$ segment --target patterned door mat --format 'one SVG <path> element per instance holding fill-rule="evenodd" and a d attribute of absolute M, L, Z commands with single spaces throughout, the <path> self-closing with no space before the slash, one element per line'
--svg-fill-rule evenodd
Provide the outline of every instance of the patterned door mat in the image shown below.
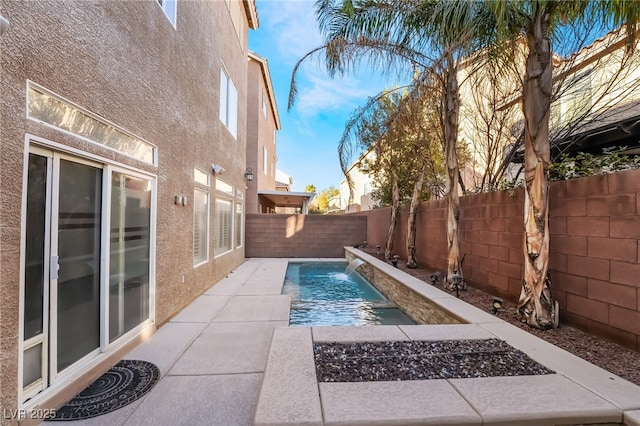
<path fill-rule="evenodd" d="M 61 408 L 56 411 L 56 416 L 47 420 L 52 421 L 64 421 L 85 419 L 102 415 L 123 407 L 139 399 L 152 389 L 159 379 L 160 372 L 157 366 L 147 361 L 135 360 L 122 360 Z"/>

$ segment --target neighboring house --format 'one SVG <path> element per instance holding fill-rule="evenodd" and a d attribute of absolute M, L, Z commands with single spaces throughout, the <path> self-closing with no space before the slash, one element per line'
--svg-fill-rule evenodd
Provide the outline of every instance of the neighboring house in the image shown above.
<path fill-rule="evenodd" d="M 308 203 L 314 194 L 304 193 L 290 193 L 284 196 L 279 191 L 289 191 L 292 180 L 288 175 L 289 184 L 278 178 L 276 146 L 276 133 L 280 128 L 280 121 L 267 60 L 253 52 L 249 52 L 248 104 L 247 168 L 246 172 L 252 176 L 252 180 L 247 180 L 247 213 L 307 213 Z M 288 185 L 284 189 L 281 184 Z"/>
<path fill-rule="evenodd" d="M 562 153 L 572 155 L 578 152 L 601 154 L 604 148 L 628 146 L 627 153 L 640 154 L 640 84 L 640 57 L 637 53 L 622 66 L 623 53 L 627 48 L 623 29 L 611 32 L 567 58 L 554 55 L 555 100 L 551 104 L 550 123 L 550 135 L 552 160 Z M 473 69 L 473 59 L 461 66 L 459 81 L 466 81 L 461 86 L 460 135 L 461 144 L 466 142 L 471 154 L 470 167 L 475 170 L 464 173 L 467 190 L 478 186 L 483 172 L 490 167 L 494 173 L 509 149 L 521 134 L 524 124 L 521 106 L 522 89 L 519 75 L 508 78 L 502 73 L 494 85 L 490 85 L 491 77 L 484 69 L 469 77 L 469 69 Z M 514 53 L 516 63 L 523 62 L 520 71 L 524 69 L 524 46 L 519 46 L 523 49 Z M 520 164 L 510 166 L 506 178 L 511 179 L 515 177 Z M 521 151 L 515 157 L 515 163 L 521 163 L 523 159 Z"/>
<path fill-rule="evenodd" d="M 280 170 L 276 170 L 276 176 L 275 189 L 279 191 L 290 191 L 293 184 L 293 178 Z"/>
<path fill-rule="evenodd" d="M 352 188 L 350 189 L 346 178 L 341 181 L 339 202 L 334 204 L 333 208 L 349 213 L 357 212 L 374 208 L 377 202 L 371 195 L 371 191 L 374 189 L 372 177 L 368 172 L 367 160 L 372 161 L 375 155 L 374 151 L 370 150 L 362 155 L 351 165 L 347 172 L 352 182 Z"/>
<path fill-rule="evenodd" d="M 267 59 L 249 51 L 248 58 L 249 63 L 247 88 L 248 94 L 247 164 L 247 171 L 251 171 L 253 175 L 253 180 L 247 182 L 247 213 L 254 213 L 268 212 L 273 207 L 269 201 L 258 194 L 264 190 L 270 191 L 275 190 L 276 182 L 276 132 L 281 128 L 276 99 L 274 94 Z"/>
<path fill-rule="evenodd" d="M 71 398 L 205 290 L 244 261 L 243 231 L 244 226 L 247 123 L 247 30 L 258 26 L 254 0 L 26 1 L 3 0 L 0 12 L 11 24 L 1 37 L 0 124 L 2 131 L 0 182 L 2 249 L 0 260 L 0 341 L 1 355 L 0 400 L 4 411 L 53 408 Z"/>
<path fill-rule="evenodd" d="M 315 197 L 315 193 L 301 192 L 294 192 L 290 190 L 293 184 L 293 178 L 280 170 L 276 170 L 276 174 L 275 191 L 264 191 L 259 194 L 273 206 L 271 213 L 286 214 L 307 214 L 309 210 L 310 204 Z"/>
<path fill-rule="evenodd" d="M 630 153 L 640 154 L 640 64 L 640 42 L 636 41 L 634 56 L 622 63 L 623 53 L 628 48 L 623 29 L 612 32 L 576 53 L 565 61 L 568 65 L 559 100 L 552 105 L 550 129 L 553 144 L 552 155 L 563 153 L 589 152 L 593 154 L 601 154 L 604 148 L 627 146 Z"/>

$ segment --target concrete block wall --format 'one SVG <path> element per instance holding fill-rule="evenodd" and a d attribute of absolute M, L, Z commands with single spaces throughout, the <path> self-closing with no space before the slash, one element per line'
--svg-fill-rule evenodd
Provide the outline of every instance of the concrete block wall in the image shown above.
<path fill-rule="evenodd" d="M 361 244 L 367 239 L 367 218 L 348 215 L 327 216 L 323 215 L 295 215 L 273 214 L 246 214 L 245 253 L 246 257 L 272 257 L 276 258 L 285 257 L 307 258 L 314 257 L 344 257 L 344 246 L 352 246 L 356 244 Z"/>
<path fill-rule="evenodd" d="M 553 183 L 550 189 L 550 268 L 554 297 L 559 301 L 561 309 L 561 321 L 640 351 L 640 169 Z M 522 280 L 523 253 L 522 248 L 524 191 L 519 189 L 514 191 L 493 192 L 462 197 L 460 201 L 461 212 L 459 226 L 461 251 L 464 255 L 463 272 L 466 281 L 488 292 L 515 301 L 519 297 Z M 422 203 L 418 208 L 416 253 L 421 267 L 443 271 L 446 264 L 446 202 L 441 200 Z M 370 246 L 380 244 L 382 252 L 385 247 L 390 218 L 390 208 L 356 213 L 367 218 L 367 240 Z M 406 259 L 405 245 L 408 207 L 401 209 L 394 239 L 393 252 Z"/>

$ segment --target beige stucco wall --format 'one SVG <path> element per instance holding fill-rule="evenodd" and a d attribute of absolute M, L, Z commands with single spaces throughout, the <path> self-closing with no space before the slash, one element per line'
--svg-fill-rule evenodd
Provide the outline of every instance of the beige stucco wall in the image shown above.
<path fill-rule="evenodd" d="M 157 174 L 156 321 L 159 326 L 245 259 L 243 248 L 214 259 L 213 235 L 214 211 L 210 211 L 210 261 L 196 268 L 192 266 L 193 222 L 193 203 L 179 207 L 172 202 L 178 193 L 193 199 L 193 167 L 210 172 L 212 163 L 221 164 L 226 170 L 221 178 L 235 187 L 244 189 L 245 152 L 247 119 L 247 56 L 246 40 L 240 45 L 225 2 L 192 0 L 178 2 L 177 25 L 173 27 L 156 1 L 15 1 L 1 0 L 0 13 L 11 22 L 10 29 L 1 37 L 0 118 L 1 135 L 0 160 L 1 250 L 0 257 L 0 406 L 7 409 L 17 409 L 18 339 L 21 217 L 26 133 L 69 147 Z M 156 145 L 158 149 L 158 166 L 143 164 L 116 152 L 26 119 L 26 80 L 31 80 Z M 238 92 L 238 129 L 236 142 L 219 120 L 220 69 L 224 64 Z"/>

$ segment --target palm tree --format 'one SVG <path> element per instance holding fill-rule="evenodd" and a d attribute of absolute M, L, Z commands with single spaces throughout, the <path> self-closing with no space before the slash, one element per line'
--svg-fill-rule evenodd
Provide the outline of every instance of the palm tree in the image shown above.
<path fill-rule="evenodd" d="M 488 0 L 487 4 L 494 13 L 498 38 L 513 40 L 518 37 L 524 37 L 528 48 L 522 92 L 524 121 L 525 194 L 523 247 L 524 255 L 524 277 L 518 310 L 522 320 L 533 327 L 545 329 L 558 327 L 559 308 L 550 291 L 551 283 L 548 272 L 549 253 L 548 192 L 548 175 L 550 159 L 549 128 L 550 106 L 553 87 L 552 33 L 559 34 L 563 23 L 581 22 L 589 26 L 596 22 L 606 22 L 612 25 L 628 24 L 627 33 L 632 41 L 635 34 L 635 25 L 640 14 L 640 2 L 619 0 L 601 1 L 576 1 L 526 0 L 514 1 Z"/>
<path fill-rule="evenodd" d="M 458 238 L 459 204 L 458 197 L 459 177 L 457 151 L 459 106 L 457 68 L 461 58 L 474 47 L 476 31 L 488 28 L 478 18 L 486 19 L 487 15 L 478 12 L 484 10 L 479 2 L 465 1 L 434 1 L 424 0 L 404 1 L 382 0 L 317 0 L 316 9 L 320 29 L 325 37 L 325 45 L 305 55 L 294 68 L 289 103 L 290 107 L 296 94 L 295 74 L 301 62 L 320 51 L 324 51 L 326 65 L 330 74 L 341 73 L 367 59 L 375 67 L 406 70 L 408 65 L 413 69 L 418 68 L 434 70 L 439 77 L 442 96 L 440 103 L 441 124 L 444 137 L 445 156 L 447 167 L 447 186 L 446 195 L 448 202 L 447 235 L 448 247 L 447 282 L 455 272 L 462 274 Z"/>

